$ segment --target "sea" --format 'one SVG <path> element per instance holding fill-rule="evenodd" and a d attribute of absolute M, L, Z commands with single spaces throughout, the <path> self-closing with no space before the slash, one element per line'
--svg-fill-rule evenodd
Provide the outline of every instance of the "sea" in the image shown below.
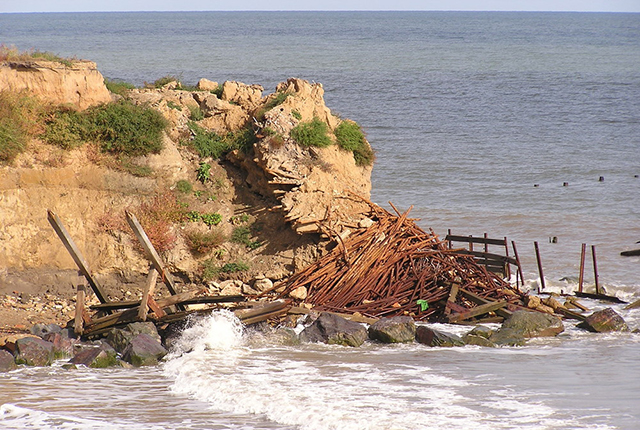
<path fill-rule="evenodd" d="M 262 85 L 267 95 L 290 76 L 324 84 L 326 105 L 342 117 L 358 121 L 377 155 L 372 175 L 372 200 L 391 211 L 389 202 L 444 238 L 448 233 L 506 239 L 515 245 L 522 264 L 526 289 L 536 293 L 573 293 L 577 288 L 582 244 L 586 244 L 585 291 L 595 291 L 594 251 L 599 283 L 608 294 L 628 302 L 640 299 L 640 257 L 620 257 L 620 251 L 640 248 L 640 75 L 640 13 L 439 12 L 144 12 L 136 13 L 76 13 L 0 14 L 0 44 L 93 60 L 106 78 L 141 85 L 170 74 L 190 85 L 202 78 Z M 194 322 L 165 362 L 154 368 L 65 371 L 60 362 L 50 368 L 23 368 L 0 375 L 0 428 L 75 429 L 560 429 L 640 429 L 640 337 L 637 333 L 593 334 L 577 329 L 574 322 L 565 321 L 565 331 L 558 337 L 532 340 L 524 347 L 484 348 L 480 347 L 430 348 L 416 344 L 390 346 L 368 343 L 357 349 L 317 344 L 289 346 L 253 333 L 228 314 L 221 311 Z M 592 311 L 611 307 L 623 316 L 632 330 L 640 327 L 640 309 L 626 310 L 624 305 L 584 299 Z M 434 324 L 438 329 L 462 335 L 468 327 Z M 544 277 L 539 272 L 533 244 L 538 242 Z"/>

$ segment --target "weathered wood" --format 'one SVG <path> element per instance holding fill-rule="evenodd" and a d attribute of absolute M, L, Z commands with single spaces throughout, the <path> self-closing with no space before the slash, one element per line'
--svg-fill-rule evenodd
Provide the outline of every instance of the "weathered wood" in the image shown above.
<path fill-rule="evenodd" d="M 149 306 L 148 301 L 151 296 L 152 299 L 153 294 L 157 281 L 158 276 L 158 272 L 153 266 L 149 272 L 145 288 L 139 307 L 138 314 L 138 318 L 142 321 L 146 321 Z"/>
<path fill-rule="evenodd" d="M 583 292 L 584 271 L 585 263 L 586 244 L 584 242 L 581 247 L 580 269 L 579 270 L 579 281 L 578 290 L 579 292 Z"/>
<path fill-rule="evenodd" d="M 616 303 L 620 303 L 624 304 L 629 303 L 614 296 L 612 296 L 601 294 L 597 294 L 581 292 L 574 292 L 574 294 L 578 297 L 587 298 L 605 301 Z"/>
<path fill-rule="evenodd" d="M 83 335 L 84 327 L 84 322 L 83 317 L 85 306 L 85 285 L 78 285 L 77 288 L 76 305 L 74 323 L 74 333 L 79 336 Z"/>
<path fill-rule="evenodd" d="M 156 318 L 160 318 L 166 316 L 167 314 L 158 304 L 153 298 L 153 297 L 149 296 L 147 299 L 147 303 L 149 307 L 154 313 L 156 316 Z"/>
<path fill-rule="evenodd" d="M 272 312 L 281 310 L 289 307 L 290 305 L 287 301 L 278 300 L 277 301 L 271 302 L 248 309 L 237 310 L 233 312 L 241 321 L 261 315 Z"/>
<path fill-rule="evenodd" d="M 69 234 L 58 216 L 53 211 L 47 210 L 49 222 L 76 264 L 82 274 L 87 280 L 89 284 L 101 303 L 108 303 L 107 297 L 97 280 L 92 276 L 90 268 L 79 249 Z"/>
<path fill-rule="evenodd" d="M 555 311 L 556 313 L 560 313 L 561 314 L 565 317 L 571 319 L 579 320 L 582 321 L 586 320 L 587 316 L 581 314 L 562 307 L 558 307 Z"/>
<path fill-rule="evenodd" d="M 451 287 L 449 295 L 447 302 L 445 306 L 444 312 L 445 316 L 450 314 L 452 309 L 451 305 L 455 303 L 458 292 L 459 287 L 457 283 L 451 283 Z"/>
<path fill-rule="evenodd" d="M 534 247 L 536 258 L 539 273 L 541 285 L 540 286 L 540 291 L 544 291 L 546 287 L 545 282 L 542 263 L 541 260 L 538 243 L 536 240 L 534 243 Z"/>
<path fill-rule="evenodd" d="M 524 286 L 524 278 L 521 266 L 520 260 L 518 255 L 516 246 L 515 241 L 511 241 L 515 259 L 517 263 L 517 269 L 518 269 L 517 273 L 519 274 L 520 280 L 521 285 Z M 518 281 L 516 277 L 516 289 L 518 286 Z"/>
<path fill-rule="evenodd" d="M 160 275 L 161 279 L 165 284 L 171 295 L 176 295 L 177 293 L 174 281 L 171 275 L 164 268 L 160 257 L 134 214 L 129 211 L 125 211 L 127 221 L 129 225 L 138 239 L 148 258 Z M 184 306 L 181 305 L 177 305 L 180 310 L 184 310 Z"/>
<path fill-rule="evenodd" d="M 505 242 L 504 239 L 494 239 L 483 237 L 464 236 L 454 235 L 448 234 L 444 240 L 453 242 L 453 241 L 457 242 L 474 243 L 489 245 L 505 246 Z"/>
<path fill-rule="evenodd" d="M 596 254 L 596 250 L 595 245 L 591 245 L 592 252 L 592 256 L 594 275 L 594 279 L 596 294 L 600 295 L 599 275 L 598 272 Z"/>
<path fill-rule="evenodd" d="M 489 303 L 475 307 L 463 313 L 452 314 L 448 317 L 450 323 L 455 323 L 460 321 L 467 320 L 471 318 L 489 313 L 497 310 L 507 305 L 507 301 L 498 301 L 500 302 Z"/>
<path fill-rule="evenodd" d="M 465 289 L 460 288 L 460 294 L 464 295 L 467 299 L 479 305 L 487 304 L 493 302 L 483 298 Z M 502 318 L 507 318 L 511 316 L 512 312 L 504 308 L 500 308 L 495 311 L 497 315 L 504 317 Z"/>

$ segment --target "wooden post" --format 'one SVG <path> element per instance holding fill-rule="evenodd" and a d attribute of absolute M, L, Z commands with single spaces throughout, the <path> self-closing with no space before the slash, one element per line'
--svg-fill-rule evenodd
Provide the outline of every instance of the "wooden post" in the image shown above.
<path fill-rule="evenodd" d="M 600 296 L 599 278 L 597 266 L 596 254 L 595 245 L 592 245 L 592 253 L 593 265 L 594 275 L 596 294 Z"/>
<path fill-rule="evenodd" d="M 449 238 L 448 243 L 448 248 L 451 249 L 452 249 L 452 242 Z M 447 236 L 450 237 L 451 235 L 451 229 L 448 229 L 448 233 Z"/>
<path fill-rule="evenodd" d="M 540 291 L 542 291 L 546 288 L 544 277 L 542 265 L 540 255 L 538 243 L 539 242 L 535 241 L 534 246 L 537 262 L 541 283 L 541 287 Z"/>
<path fill-rule="evenodd" d="M 578 290 L 581 294 L 583 292 L 584 270 L 585 263 L 586 245 L 585 243 L 582 244 L 581 253 L 580 265 L 579 278 L 579 283 Z"/>
<path fill-rule="evenodd" d="M 127 221 L 145 251 L 146 255 L 160 275 L 162 280 L 167 287 L 171 295 L 176 295 L 176 290 L 175 285 L 171 276 L 167 271 L 165 271 L 160 258 L 145 232 L 134 214 L 128 211 L 125 211 Z M 184 306 L 178 303 L 177 307 L 181 310 L 185 310 Z"/>
<path fill-rule="evenodd" d="M 505 263 L 506 272 L 505 270 L 507 279 L 510 279 L 511 277 L 511 272 L 510 265 L 507 261 L 507 263 Z M 504 241 L 505 255 L 507 257 L 509 257 L 508 244 L 507 237 L 504 237 Z M 516 287 L 517 285 L 517 278 L 516 280 Z"/>
<path fill-rule="evenodd" d="M 82 254 L 56 214 L 50 210 L 48 210 L 48 220 L 70 254 L 78 267 L 81 273 L 87 280 L 89 284 L 101 303 L 108 303 L 106 296 L 98 282 L 93 278 L 88 264 Z"/>
<path fill-rule="evenodd" d="M 83 335 L 84 323 L 83 318 L 85 302 L 85 285 L 78 285 L 77 288 L 76 304 L 74 324 L 74 333 L 79 336 Z"/>
<path fill-rule="evenodd" d="M 522 286 L 524 286 L 524 280 L 520 262 L 516 246 L 515 241 L 512 241 L 512 247 L 514 252 L 514 256 L 517 262 L 517 265 L 518 273 L 520 276 L 520 281 Z M 516 281 L 516 285 L 517 287 L 517 283 Z"/>
<path fill-rule="evenodd" d="M 155 288 L 157 281 L 158 276 L 158 272 L 155 267 L 151 267 L 147 279 L 147 281 L 138 312 L 138 316 L 141 321 L 146 321 L 149 307 L 149 298 L 153 296 L 153 292 Z"/>

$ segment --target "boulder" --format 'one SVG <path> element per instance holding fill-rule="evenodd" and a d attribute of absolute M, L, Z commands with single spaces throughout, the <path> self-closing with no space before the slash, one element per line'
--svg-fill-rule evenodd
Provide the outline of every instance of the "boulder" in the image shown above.
<path fill-rule="evenodd" d="M 110 331 L 107 337 L 107 342 L 118 352 L 122 354 L 132 339 L 142 333 L 149 335 L 159 343 L 161 342 L 161 338 L 154 323 L 150 322 L 137 322 L 128 324 L 122 328 L 115 328 Z"/>
<path fill-rule="evenodd" d="M 480 325 L 479 325 L 475 327 L 468 333 L 470 335 L 479 336 L 487 339 L 493 334 L 494 330 L 493 330 L 488 327 Z"/>
<path fill-rule="evenodd" d="M 43 339 L 53 344 L 54 355 L 55 359 L 69 358 L 74 356 L 74 349 L 76 344 L 78 344 L 78 341 L 63 335 L 63 332 L 53 332 L 45 335 Z"/>
<path fill-rule="evenodd" d="M 123 359 L 127 362 L 139 367 L 142 366 L 157 365 L 159 360 L 163 358 L 168 353 L 158 340 L 146 333 L 140 333 L 131 340 L 123 352 Z"/>
<path fill-rule="evenodd" d="M 54 344 L 37 337 L 26 337 L 16 340 L 16 351 L 15 360 L 16 364 L 25 364 L 31 366 L 46 366 L 51 365 L 54 359 Z"/>
<path fill-rule="evenodd" d="M 587 319 L 576 326 L 590 331 L 599 333 L 617 331 L 628 331 L 629 329 L 624 319 L 611 308 L 607 308 L 596 312 L 586 318 Z"/>
<path fill-rule="evenodd" d="M 445 347 L 464 346 L 465 344 L 463 340 L 459 336 L 439 331 L 423 325 L 419 325 L 416 329 L 415 340 L 420 343 L 433 347 Z"/>
<path fill-rule="evenodd" d="M 256 278 L 253 284 L 253 289 L 257 291 L 258 293 L 262 293 L 269 290 L 273 287 L 273 282 L 268 278 Z"/>
<path fill-rule="evenodd" d="M 324 312 L 310 325 L 301 332 L 300 337 L 301 341 L 306 342 L 321 342 L 329 344 L 335 344 L 356 347 L 362 345 L 367 338 L 367 329 L 362 325 L 330 313 Z"/>
<path fill-rule="evenodd" d="M 36 336 L 31 334 L 23 333 L 14 333 L 6 335 L 0 335 L 0 348 L 8 351 L 12 354 L 16 354 L 16 342 L 20 339 L 29 337 L 32 338 L 39 338 Z"/>
<path fill-rule="evenodd" d="M 17 368 L 14 357 L 12 354 L 5 350 L 0 349 L 0 373 L 9 371 L 13 370 Z"/>
<path fill-rule="evenodd" d="M 490 336 L 488 340 L 499 346 L 523 346 L 526 341 L 522 331 L 507 327 L 503 327 L 495 332 Z"/>
<path fill-rule="evenodd" d="M 242 294 L 242 290 L 243 282 L 239 280 L 226 280 L 219 284 L 220 291 L 220 295 L 238 295 Z"/>
<path fill-rule="evenodd" d="M 55 324 L 36 324 L 30 328 L 30 332 L 36 336 L 43 338 L 50 333 L 58 333 L 62 331 L 62 329 L 59 325 Z"/>
<path fill-rule="evenodd" d="M 261 101 L 264 88 L 259 85 L 247 85 L 243 83 L 234 81 L 226 81 L 223 85 L 223 89 L 221 97 L 223 100 L 235 103 L 247 109 L 254 109 Z"/>
<path fill-rule="evenodd" d="M 565 330 L 561 318 L 549 314 L 538 312 L 532 312 L 521 310 L 515 312 L 502 324 L 502 328 L 509 328 L 521 333 L 524 338 L 555 336 Z"/>
<path fill-rule="evenodd" d="M 109 345 L 104 342 L 98 345 L 86 346 L 79 351 L 69 362 L 70 364 L 77 365 L 83 365 L 92 368 L 105 368 L 115 366 L 118 362 L 116 351 Z"/>
<path fill-rule="evenodd" d="M 497 345 L 485 337 L 472 334 L 468 333 L 462 337 L 463 342 L 468 345 L 473 345 L 487 347 L 496 347 Z"/>
<path fill-rule="evenodd" d="M 370 326 L 368 330 L 369 338 L 373 340 L 377 340 L 384 343 L 403 343 L 414 342 L 416 335 L 416 326 L 413 318 L 406 316 L 395 316 L 397 317 L 382 318 Z"/>
<path fill-rule="evenodd" d="M 305 300 L 307 297 L 307 289 L 305 286 L 301 286 L 291 291 L 289 294 L 290 297 L 297 300 Z"/>
<path fill-rule="evenodd" d="M 212 91 L 217 90 L 217 89 L 219 85 L 217 82 L 212 81 L 205 78 L 201 78 L 198 82 L 196 86 L 198 89 L 206 91 Z"/>

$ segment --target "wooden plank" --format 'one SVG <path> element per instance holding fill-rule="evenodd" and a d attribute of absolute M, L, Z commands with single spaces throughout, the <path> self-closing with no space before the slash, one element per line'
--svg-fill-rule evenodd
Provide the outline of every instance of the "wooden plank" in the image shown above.
<path fill-rule="evenodd" d="M 615 303 L 619 303 L 626 304 L 627 302 L 620 299 L 614 296 L 611 296 L 602 294 L 598 294 L 588 293 L 576 291 L 575 293 L 574 291 L 575 296 L 580 297 L 606 301 Z"/>
<path fill-rule="evenodd" d="M 490 261 L 494 261 L 516 265 L 517 265 L 517 261 L 515 258 L 493 253 L 484 252 L 478 251 L 474 251 L 464 250 L 459 253 L 464 254 L 468 254 L 473 256 L 477 259 L 485 259 Z"/>
<path fill-rule="evenodd" d="M 161 261 L 160 257 L 134 214 L 128 211 L 125 211 L 127 221 L 145 251 L 146 255 L 160 275 L 162 280 L 165 284 L 171 295 L 176 295 L 177 293 L 175 285 L 171 275 L 165 270 Z M 181 305 L 177 305 L 180 310 L 185 310 L 184 306 Z"/>
<path fill-rule="evenodd" d="M 483 298 L 460 287 L 460 294 L 462 294 L 469 300 L 475 303 L 480 305 L 490 303 L 492 303 L 492 301 Z M 496 314 L 505 318 L 505 319 L 511 316 L 512 312 L 506 309 L 501 308 L 496 310 Z"/>
<path fill-rule="evenodd" d="M 226 295 L 222 296 L 209 296 L 185 298 L 184 300 L 180 300 L 180 304 L 184 305 L 197 304 L 233 303 L 244 302 L 246 297 L 242 295 Z M 135 300 L 133 301 L 111 302 L 107 304 L 92 305 L 90 308 L 95 310 L 100 309 L 127 309 L 137 307 L 141 304 L 141 300 Z M 182 298 L 194 295 L 190 293 L 180 293 L 174 297 Z"/>
<path fill-rule="evenodd" d="M 149 272 L 144 292 L 139 306 L 138 313 L 138 318 L 142 321 L 146 321 L 149 307 L 149 298 L 153 298 L 153 294 L 157 281 L 158 276 L 158 272 L 153 266 Z"/>
<path fill-rule="evenodd" d="M 504 239 L 494 239 L 482 237 L 465 236 L 453 235 L 448 234 L 444 240 L 446 241 L 450 241 L 470 243 L 475 243 L 488 245 L 492 245 L 505 246 L 505 242 Z"/>
<path fill-rule="evenodd" d="M 460 321 L 467 320 L 471 318 L 491 312 L 495 311 L 507 305 L 507 301 L 498 301 L 500 302 L 489 303 L 475 307 L 463 313 L 458 313 L 450 315 L 448 319 L 450 323 L 455 323 Z"/>
<path fill-rule="evenodd" d="M 559 313 L 563 315 L 567 318 L 583 321 L 587 318 L 586 316 L 576 312 L 574 312 L 565 308 L 559 307 L 558 308 L 554 310 L 554 312 Z"/>
<path fill-rule="evenodd" d="M 147 299 L 147 303 L 149 307 L 154 313 L 156 316 L 156 318 L 161 318 L 167 315 L 167 312 L 164 311 L 153 298 L 153 297 L 149 296 Z"/>
<path fill-rule="evenodd" d="M 445 316 L 450 314 L 452 309 L 451 305 L 454 304 L 458 293 L 459 285 L 456 283 L 452 283 L 449 295 L 447 302 L 445 306 L 444 312 Z"/>
<path fill-rule="evenodd" d="M 74 323 L 74 333 L 79 336 L 83 335 L 84 325 L 83 317 L 84 312 L 85 302 L 85 285 L 78 285 L 77 288 L 76 305 Z"/>
<path fill-rule="evenodd" d="M 281 310 L 289 306 L 288 302 L 278 300 L 273 302 L 268 303 L 249 309 L 237 310 L 233 312 L 241 321 L 252 318 L 256 316 Z"/>
<path fill-rule="evenodd" d="M 59 218 L 53 211 L 48 210 L 48 220 L 59 237 L 65 247 L 70 254 L 82 274 L 87 280 L 89 284 L 101 303 L 109 303 L 106 295 L 97 281 L 93 278 L 88 264 L 77 246 L 69 234 Z"/>

